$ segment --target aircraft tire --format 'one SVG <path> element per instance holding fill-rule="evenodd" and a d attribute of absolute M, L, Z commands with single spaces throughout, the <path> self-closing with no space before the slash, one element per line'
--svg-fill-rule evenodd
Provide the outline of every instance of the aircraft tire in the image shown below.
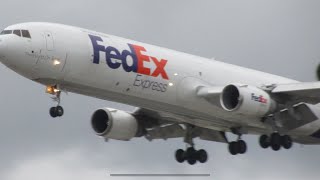
<path fill-rule="evenodd" d="M 285 136 L 281 136 L 281 145 L 286 149 L 290 149 L 292 146 L 293 145 L 291 137 L 287 135 L 283 135 Z"/>
<path fill-rule="evenodd" d="M 49 111 L 51 117 L 56 118 L 57 117 L 56 108 L 57 107 L 51 107 Z"/>
<path fill-rule="evenodd" d="M 274 151 L 279 151 L 281 147 L 281 145 L 279 144 L 272 144 L 271 147 Z"/>
<path fill-rule="evenodd" d="M 245 141 L 241 140 L 240 140 L 237 142 L 238 146 L 238 153 L 241 154 L 245 154 L 247 150 L 247 146 Z"/>
<path fill-rule="evenodd" d="M 229 151 L 231 155 L 235 155 L 238 154 L 239 150 L 238 152 L 239 147 L 238 149 L 238 143 L 234 141 L 233 140 L 230 144 L 229 142 L 229 146 L 227 147 L 229 147 Z"/>
<path fill-rule="evenodd" d="M 64 113 L 64 109 L 60 106 L 57 106 L 56 108 L 56 112 L 57 116 L 61 117 L 61 115 L 62 117 Z"/>
<path fill-rule="evenodd" d="M 271 143 L 272 144 L 277 144 L 281 145 L 281 137 L 279 133 L 272 133 L 271 136 L 271 141 L 270 139 Z"/>
<path fill-rule="evenodd" d="M 185 160 L 185 154 L 186 152 L 184 150 L 180 149 L 178 149 L 175 154 L 176 161 L 180 163 L 183 163 Z"/>
<path fill-rule="evenodd" d="M 271 148 L 275 151 L 276 151 L 280 150 L 281 146 L 281 137 L 279 133 L 272 133 L 270 139 L 271 144 Z"/>
<path fill-rule="evenodd" d="M 268 135 L 261 135 L 259 139 L 259 143 L 261 147 L 265 149 L 269 147 L 270 145 L 269 139 Z"/>
<path fill-rule="evenodd" d="M 206 151 L 202 149 L 196 152 L 197 154 L 197 158 L 200 163 L 204 163 L 208 160 L 208 156 Z"/>
<path fill-rule="evenodd" d="M 190 165 L 194 165 L 195 164 L 197 160 L 197 156 L 196 152 L 197 152 L 193 147 L 189 147 L 186 151 L 186 157 L 187 161 Z"/>

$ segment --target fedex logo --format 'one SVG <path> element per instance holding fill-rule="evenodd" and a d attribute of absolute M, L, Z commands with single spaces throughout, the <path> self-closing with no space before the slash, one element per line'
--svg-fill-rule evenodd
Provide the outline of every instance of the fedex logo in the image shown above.
<path fill-rule="evenodd" d="M 149 56 L 142 54 L 147 51 L 144 47 L 132 44 L 128 44 L 130 50 L 124 50 L 121 52 L 114 47 L 110 46 L 106 47 L 102 45 L 98 44 L 98 42 L 103 42 L 102 38 L 98 36 L 89 35 L 92 43 L 94 53 L 93 58 L 93 63 L 99 64 L 100 60 L 100 52 L 104 52 L 106 56 L 106 62 L 109 67 L 113 69 L 117 69 L 121 67 L 127 72 L 133 72 L 144 75 L 156 77 L 160 76 L 164 79 L 169 80 L 168 76 L 165 70 L 165 67 L 167 63 L 167 60 Z M 153 63 L 156 68 L 152 71 L 150 68 L 146 67 L 146 64 L 150 64 L 148 63 Z M 129 56 L 132 60 L 132 62 L 128 60 Z"/>
<path fill-rule="evenodd" d="M 267 103 L 267 99 L 262 96 L 263 95 L 257 96 L 253 93 L 251 95 L 251 100 L 252 100 L 265 104 Z"/>

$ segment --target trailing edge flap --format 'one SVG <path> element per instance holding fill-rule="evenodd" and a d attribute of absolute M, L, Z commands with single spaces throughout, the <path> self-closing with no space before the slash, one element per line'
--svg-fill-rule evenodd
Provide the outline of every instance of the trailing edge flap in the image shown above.
<path fill-rule="evenodd" d="M 312 104 L 316 104 L 320 102 L 320 82 L 303 82 L 305 83 L 301 83 L 283 84 L 275 85 L 275 87 L 271 92 L 274 94 L 279 95 L 278 97 L 283 100 L 288 102 L 295 103 L 304 102 Z"/>
<path fill-rule="evenodd" d="M 174 138 L 183 137 L 185 134 L 185 130 L 178 124 L 174 124 L 170 125 L 162 127 L 157 127 L 151 130 L 147 130 L 147 135 L 145 136 L 148 140 L 157 139 L 165 139 Z"/>
<path fill-rule="evenodd" d="M 217 131 L 209 129 L 203 128 L 202 127 L 200 131 L 199 129 L 199 133 L 198 137 L 203 140 L 219 142 L 224 143 L 228 143 L 227 139 L 224 132 Z"/>
<path fill-rule="evenodd" d="M 147 135 L 144 137 L 150 141 L 154 139 L 163 139 L 165 140 L 170 138 L 174 138 L 185 137 L 186 131 L 181 125 L 177 124 L 173 124 L 167 126 L 155 128 L 147 131 Z M 228 141 L 227 140 L 224 133 L 222 132 L 217 131 L 209 129 L 199 127 L 195 127 L 193 136 L 194 138 L 198 137 L 203 140 L 219 142 L 225 143 Z"/>
<path fill-rule="evenodd" d="M 144 137 L 149 140 L 158 139 L 163 139 L 178 138 L 185 137 L 186 133 L 186 128 L 184 124 L 178 117 L 178 115 L 173 115 L 163 112 L 142 108 L 137 108 L 132 114 L 137 118 L 138 118 L 144 122 L 150 122 L 150 120 L 152 124 L 157 124 L 157 126 L 146 129 L 147 133 Z M 218 142 L 222 142 L 226 143 L 227 142 L 226 138 L 224 134 L 218 131 L 210 129 L 198 127 L 195 127 L 193 136 L 194 138 L 198 137 L 203 140 L 213 141 Z"/>
<path fill-rule="evenodd" d="M 274 115 L 279 117 L 276 118 L 280 119 L 282 126 L 283 129 L 288 131 L 291 130 L 295 129 L 312 122 L 318 119 L 317 115 L 311 110 L 313 109 L 309 107 L 311 106 L 304 103 L 300 103 L 292 107 L 292 109 L 285 109 Z"/>

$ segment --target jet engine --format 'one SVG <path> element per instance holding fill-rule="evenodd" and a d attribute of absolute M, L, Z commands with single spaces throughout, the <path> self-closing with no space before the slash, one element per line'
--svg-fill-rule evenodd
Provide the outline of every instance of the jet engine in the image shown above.
<path fill-rule="evenodd" d="M 275 110 L 276 108 L 276 104 L 275 102 L 266 91 L 256 87 L 247 85 L 238 85 L 232 84 L 226 86 L 223 90 L 220 97 L 220 102 L 223 109 L 230 112 L 234 112 L 240 114 L 251 116 L 261 117 Z"/>
<path fill-rule="evenodd" d="M 103 109 L 99 109 L 94 112 L 91 118 L 91 125 L 96 134 L 105 138 L 107 138 L 126 141 L 131 139 L 131 138 L 139 136 L 139 129 L 141 129 L 137 120 L 134 116 L 124 111 L 108 108 L 101 108 Z"/>

